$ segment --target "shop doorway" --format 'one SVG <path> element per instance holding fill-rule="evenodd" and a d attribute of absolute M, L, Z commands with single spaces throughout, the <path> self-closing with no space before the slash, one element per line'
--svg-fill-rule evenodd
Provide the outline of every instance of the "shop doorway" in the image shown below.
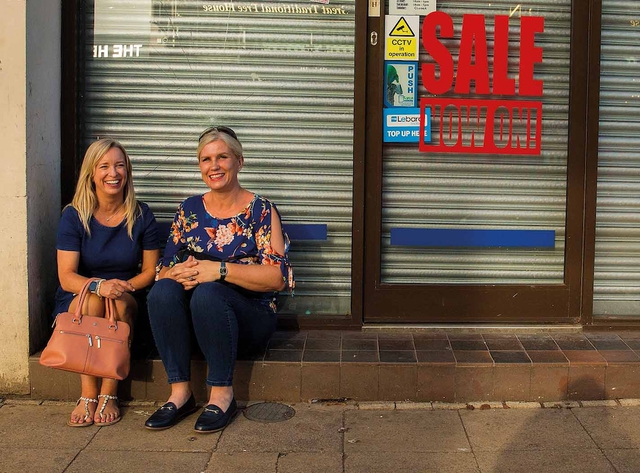
<path fill-rule="evenodd" d="M 555 8 L 567 15 L 535 38 L 535 46 L 544 49 L 549 44 L 564 44 L 552 61 L 547 53 L 536 67 L 535 78 L 544 83 L 544 92 L 537 98 L 540 104 L 539 122 L 530 125 L 540 128 L 538 150 L 528 153 L 462 151 L 450 140 L 465 115 L 456 104 L 479 99 L 472 91 L 465 96 L 451 90 L 442 94 L 428 93 L 420 79 L 421 64 L 433 60 L 421 44 L 418 62 L 418 110 L 421 98 L 428 98 L 432 106 L 430 138 L 443 146 L 421 150 L 418 142 L 400 142 L 387 135 L 393 112 L 385 94 L 385 80 L 390 62 L 385 60 L 385 17 L 369 18 L 368 39 L 380 35 L 381 41 L 369 44 L 367 55 L 367 107 L 365 232 L 363 313 L 365 323 L 491 323 L 496 324 L 579 323 L 580 315 L 584 199 L 583 194 L 584 148 L 572 144 L 583 142 L 584 122 L 580 115 L 582 85 L 574 79 L 584 73 L 570 56 L 581 53 L 572 48 L 572 29 L 581 19 L 568 0 Z M 465 13 L 481 15 L 491 33 L 496 27 L 496 6 L 479 7 L 472 12 L 460 13 L 453 2 L 438 2 L 438 10 L 450 16 L 455 26 L 454 37 L 442 42 L 456 61 L 460 56 L 460 28 Z M 477 113 L 479 130 L 496 121 L 490 110 L 494 96 L 479 97 L 488 107 Z M 505 46 L 509 52 L 509 67 L 517 69 L 519 49 L 515 38 Z M 497 44 L 489 37 L 488 51 L 497 51 Z M 434 105 L 438 100 L 450 102 L 451 106 L 441 103 L 440 114 Z M 443 130 L 447 130 L 451 150 L 443 140 Z M 515 18 L 508 28 L 519 29 L 519 19 Z M 493 57 L 488 56 L 489 68 L 493 74 Z M 556 12 L 538 12 L 542 17 Z M 458 144 L 467 144 L 462 136 Z"/>

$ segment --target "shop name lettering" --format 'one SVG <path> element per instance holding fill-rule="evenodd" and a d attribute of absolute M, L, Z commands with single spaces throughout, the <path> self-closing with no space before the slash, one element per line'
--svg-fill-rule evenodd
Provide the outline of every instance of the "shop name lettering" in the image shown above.
<path fill-rule="evenodd" d="M 115 58 L 138 57 L 140 56 L 140 51 L 144 45 L 141 44 L 135 44 L 131 45 L 93 45 L 93 58 L 106 58 L 110 57 Z"/>
<path fill-rule="evenodd" d="M 204 4 L 202 9 L 206 12 L 237 13 L 268 13 L 313 15 L 317 14 L 332 15 L 346 15 L 349 13 L 341 7 L 331 7 L 323 5 L 306 5 L 302 6 L 297 4 L 277 4 L 269 5 L 261 3 L 241 4 L 237 4 L 227 2 L 218 4 Z"/>
<path fill-rule="evenodd" d="M 542 62 L 543 50 L 535 45 L 535 34 L 544 32 L 544 17 L 522 16 L 520 22 L 519 66 L 517 80 L 508 76 L 509 26 L 509 16 L 501 15 L 495 16 L 493 59 L 493 74 L 490 78 L 485 19 L 484 15 L 468 14 L 463 16 L 462 28 L 457 65 L 451 52 L 440 39 L 454 38 L 454 28 L 451 16 L 437 10 L 426 16 L 422 26 L 422 40 L 424 48 L 434 61 L 421 64 L 422 83 L 429 94 L 442 95 L 451 92 L 460 95 L 471 95 L 471 83 L 475 85 L 474 95 L 489 95 L 497 97 L 490 99 L 424 98 L 420 100 L 421 134 L 419 149 L 425 152 L 515 154 L 540 155 L 541 146 L 542 102 L 519 99 L 525 97 L 541 97 L 543 93 L 543 81 L 534 78 L 534 66 Z M 432 141 L 424 144 L 425 111 L 427 107 L 431 109 L 432 125 Z M 517 99 L 505 99 L 514 95 Z"/>

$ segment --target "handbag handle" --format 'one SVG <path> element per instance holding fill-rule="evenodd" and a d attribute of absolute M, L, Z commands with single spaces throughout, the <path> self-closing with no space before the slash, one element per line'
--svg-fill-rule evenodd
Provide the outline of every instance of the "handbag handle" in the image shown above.
<path fill-rule="evenodd" d="M 89 292 L 89 286 L 91 282 L 100 280 L 100 278 L 89 278 L 81 290 L 74 316 L 73 322 L 79 325 L 82 323 L 82 310 L 86 296 Z M 109 320 L 109 328 L 117 329 L 117 322 L 115 318 L 115 304 L 113 300 L 109 298 L 103 297 L 105 308 L 105 318 Z"/>

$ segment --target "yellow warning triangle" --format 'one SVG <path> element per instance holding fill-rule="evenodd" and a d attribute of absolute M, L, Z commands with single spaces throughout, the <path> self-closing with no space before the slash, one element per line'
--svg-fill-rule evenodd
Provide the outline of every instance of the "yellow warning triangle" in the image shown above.
<path fill-rule="evenodd" d="M 409 25 L 403 17 L 401 17 L 389 34 L 389 36 L 407 36 L 414 37 L 415 35 Z"/>

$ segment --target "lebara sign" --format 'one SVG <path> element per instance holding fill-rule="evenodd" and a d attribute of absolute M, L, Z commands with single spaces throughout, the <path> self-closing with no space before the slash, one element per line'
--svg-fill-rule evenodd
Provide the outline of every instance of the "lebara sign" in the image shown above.
<path fill-rule="evenodd" d="M 384 109 L 384 142 L 418 142 L 420 137 L 420 110 L 416 107 L 410 107 L 406 108 L 388 108 Z M 429 109 L 426 112 L 426 122 L 423 139 L 429 141 L 431 134 Z"/>
<path fill-rule="evenodd" d="M 491 99 L 449 98 L 424 98 L 420 100 L 420 115 L 421 119 L 419 149 L 424 152 L 514 154 L 540 155 L 541 149 L 542 102 L 529 99 L 543 95 L 543 81 L 534 77 L 534 66 L 542 62 L 543 49 L 535 45 L 535 34 L 544 32 L 544 17 L 524 16 L 520 18 L 519 66 L 517 78 L 509 77 L 508 70 L 510 30 L 510 16 L 500 15 L 494 17 L 493 52 L 493 73 L 490 77 L 485 16 L 475 14 L 464 14 L 457 65 L 451 52 L 440 39 L 454 38 L 454 27 L 452 18 L 444 12 L 436 11 L 426 16 L 423 22 L 421 35 L 424 49 L 433 61 L 421 64 L 421 79 L 427 93 L 437 96 L 452 92 L 458 95 L 471 95 L 472 82 L 475 87 L 473 95 L 486 95 L 496 97 Z M 424 140 L 425 123 L 429 111 L 435 122 L 430 144 Z"/>

